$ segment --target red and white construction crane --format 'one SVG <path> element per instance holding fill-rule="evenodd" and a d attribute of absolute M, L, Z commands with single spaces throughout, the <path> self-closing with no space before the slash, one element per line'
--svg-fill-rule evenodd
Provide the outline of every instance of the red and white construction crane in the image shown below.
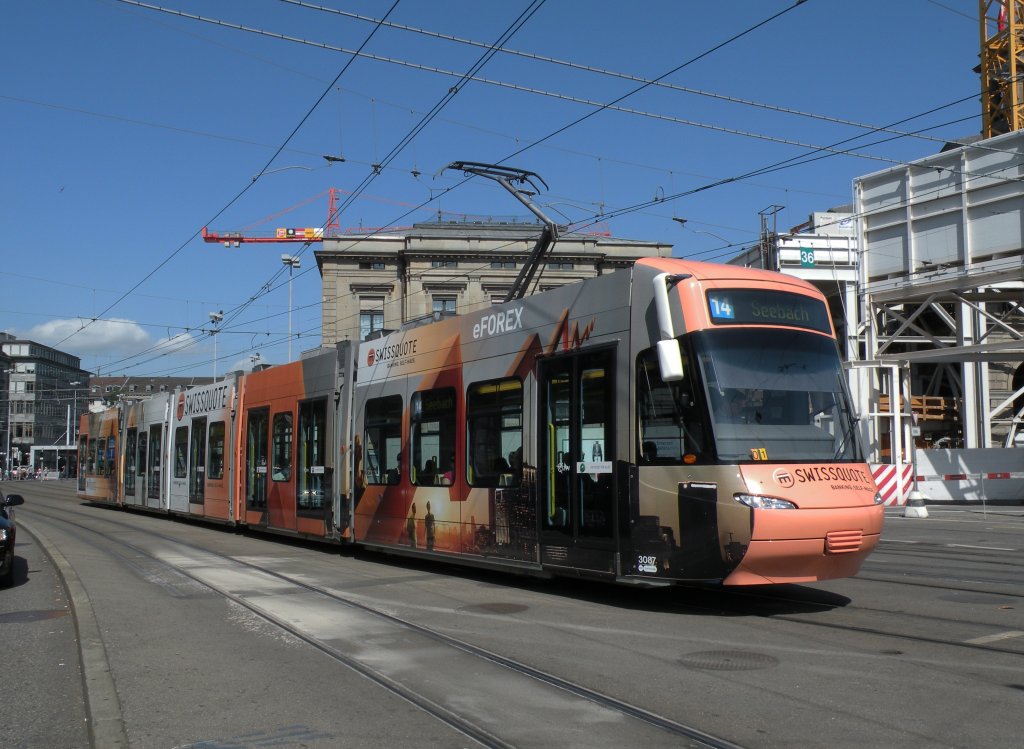
<path fill-rule="evenodd" d="M 325 236 L 332 237 L 340 235 L 340 225 L 338 221 L 337 188 L 330 188 L 327 192 L 329 199 L 328 218 L 323 227 L 309 227 L 295 228 L 291 227 L 277 228 L 272 236 L 262 236 L 250 235 L 243 232 L 228 232 L 220 233 L 208 231 L 207 227 L 202 228 L 203 241 L 210 243 L 222 243 L 225 247 L 238 246 L 242 243 L 298 243 L 321 242 Z M 321 193 L 296 205 L 272 215 L 260 222 L 268 221 L 276 217 L 321 198 L 326 193 Z"/>

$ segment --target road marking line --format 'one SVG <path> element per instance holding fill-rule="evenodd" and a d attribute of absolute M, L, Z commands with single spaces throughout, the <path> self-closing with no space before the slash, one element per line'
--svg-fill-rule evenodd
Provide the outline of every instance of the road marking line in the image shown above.
<path fill-rule="evenodd" d="M 967 640 L 964 643 L 981 645 L 1003 640 L 1024 636 L 1024 632 L 1020 631 L 1009 631 Z"/>
<path fill-rule="evenodd" d="M 947 548 L 963 548 L 985 550 L 1017 551 L 1013 548 L 979 546 L 975 545 L 953 544 L 947 544 Z"/>

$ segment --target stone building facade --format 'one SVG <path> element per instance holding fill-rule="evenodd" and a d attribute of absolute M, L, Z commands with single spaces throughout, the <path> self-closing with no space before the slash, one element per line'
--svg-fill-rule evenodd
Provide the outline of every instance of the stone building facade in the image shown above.
<path fill-rule="evenodd" d="M 403 230 L 327 238 L 315 255 L 322 278 L 323 346 L 346 340 L 359 341 L 429 316 L 465 313 L 502 302 L 534 247 L 542 226 L 534 222 L 459 222 L 422 223 Z M 530 293 L 547 290 L 630 266 L 641 257 L 670 257 L 671 244 L 621 239 L 602 235 L 567 233 L 561 235 L 531 284 Z"/>

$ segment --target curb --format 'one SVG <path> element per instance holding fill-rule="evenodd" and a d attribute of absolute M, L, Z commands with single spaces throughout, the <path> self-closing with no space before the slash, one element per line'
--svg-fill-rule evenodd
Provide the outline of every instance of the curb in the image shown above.
<path fill-rule="evenodd" d="M 19 519 L 18 526 L 35 538 L 56 568 L 69 595 L 78 639 L 91 743 L 93 747 L 113 748 L 130 746 L 125 729 L 120 705 L 105 648 L 88 595 L 77 574 L 60 551 L 41 533 Z"/>

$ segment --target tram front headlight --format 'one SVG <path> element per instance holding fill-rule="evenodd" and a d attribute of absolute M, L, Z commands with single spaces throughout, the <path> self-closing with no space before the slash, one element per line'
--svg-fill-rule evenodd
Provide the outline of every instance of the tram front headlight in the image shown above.
<path fill-rule="evenodd" d="M 884 499 L 882 495 L 878 492 L 877 491 L 874 497 L 874 504 L 876 505 L 880 505 L 884 503 Z"/>
<path fill-rule="evenodd" d="M 796 505 L 792 502 L 775 497 L 751 494 L 739 494 L 734 494 L 734 499 L 742 504 L 755 509 L 796 509 Z"/>

